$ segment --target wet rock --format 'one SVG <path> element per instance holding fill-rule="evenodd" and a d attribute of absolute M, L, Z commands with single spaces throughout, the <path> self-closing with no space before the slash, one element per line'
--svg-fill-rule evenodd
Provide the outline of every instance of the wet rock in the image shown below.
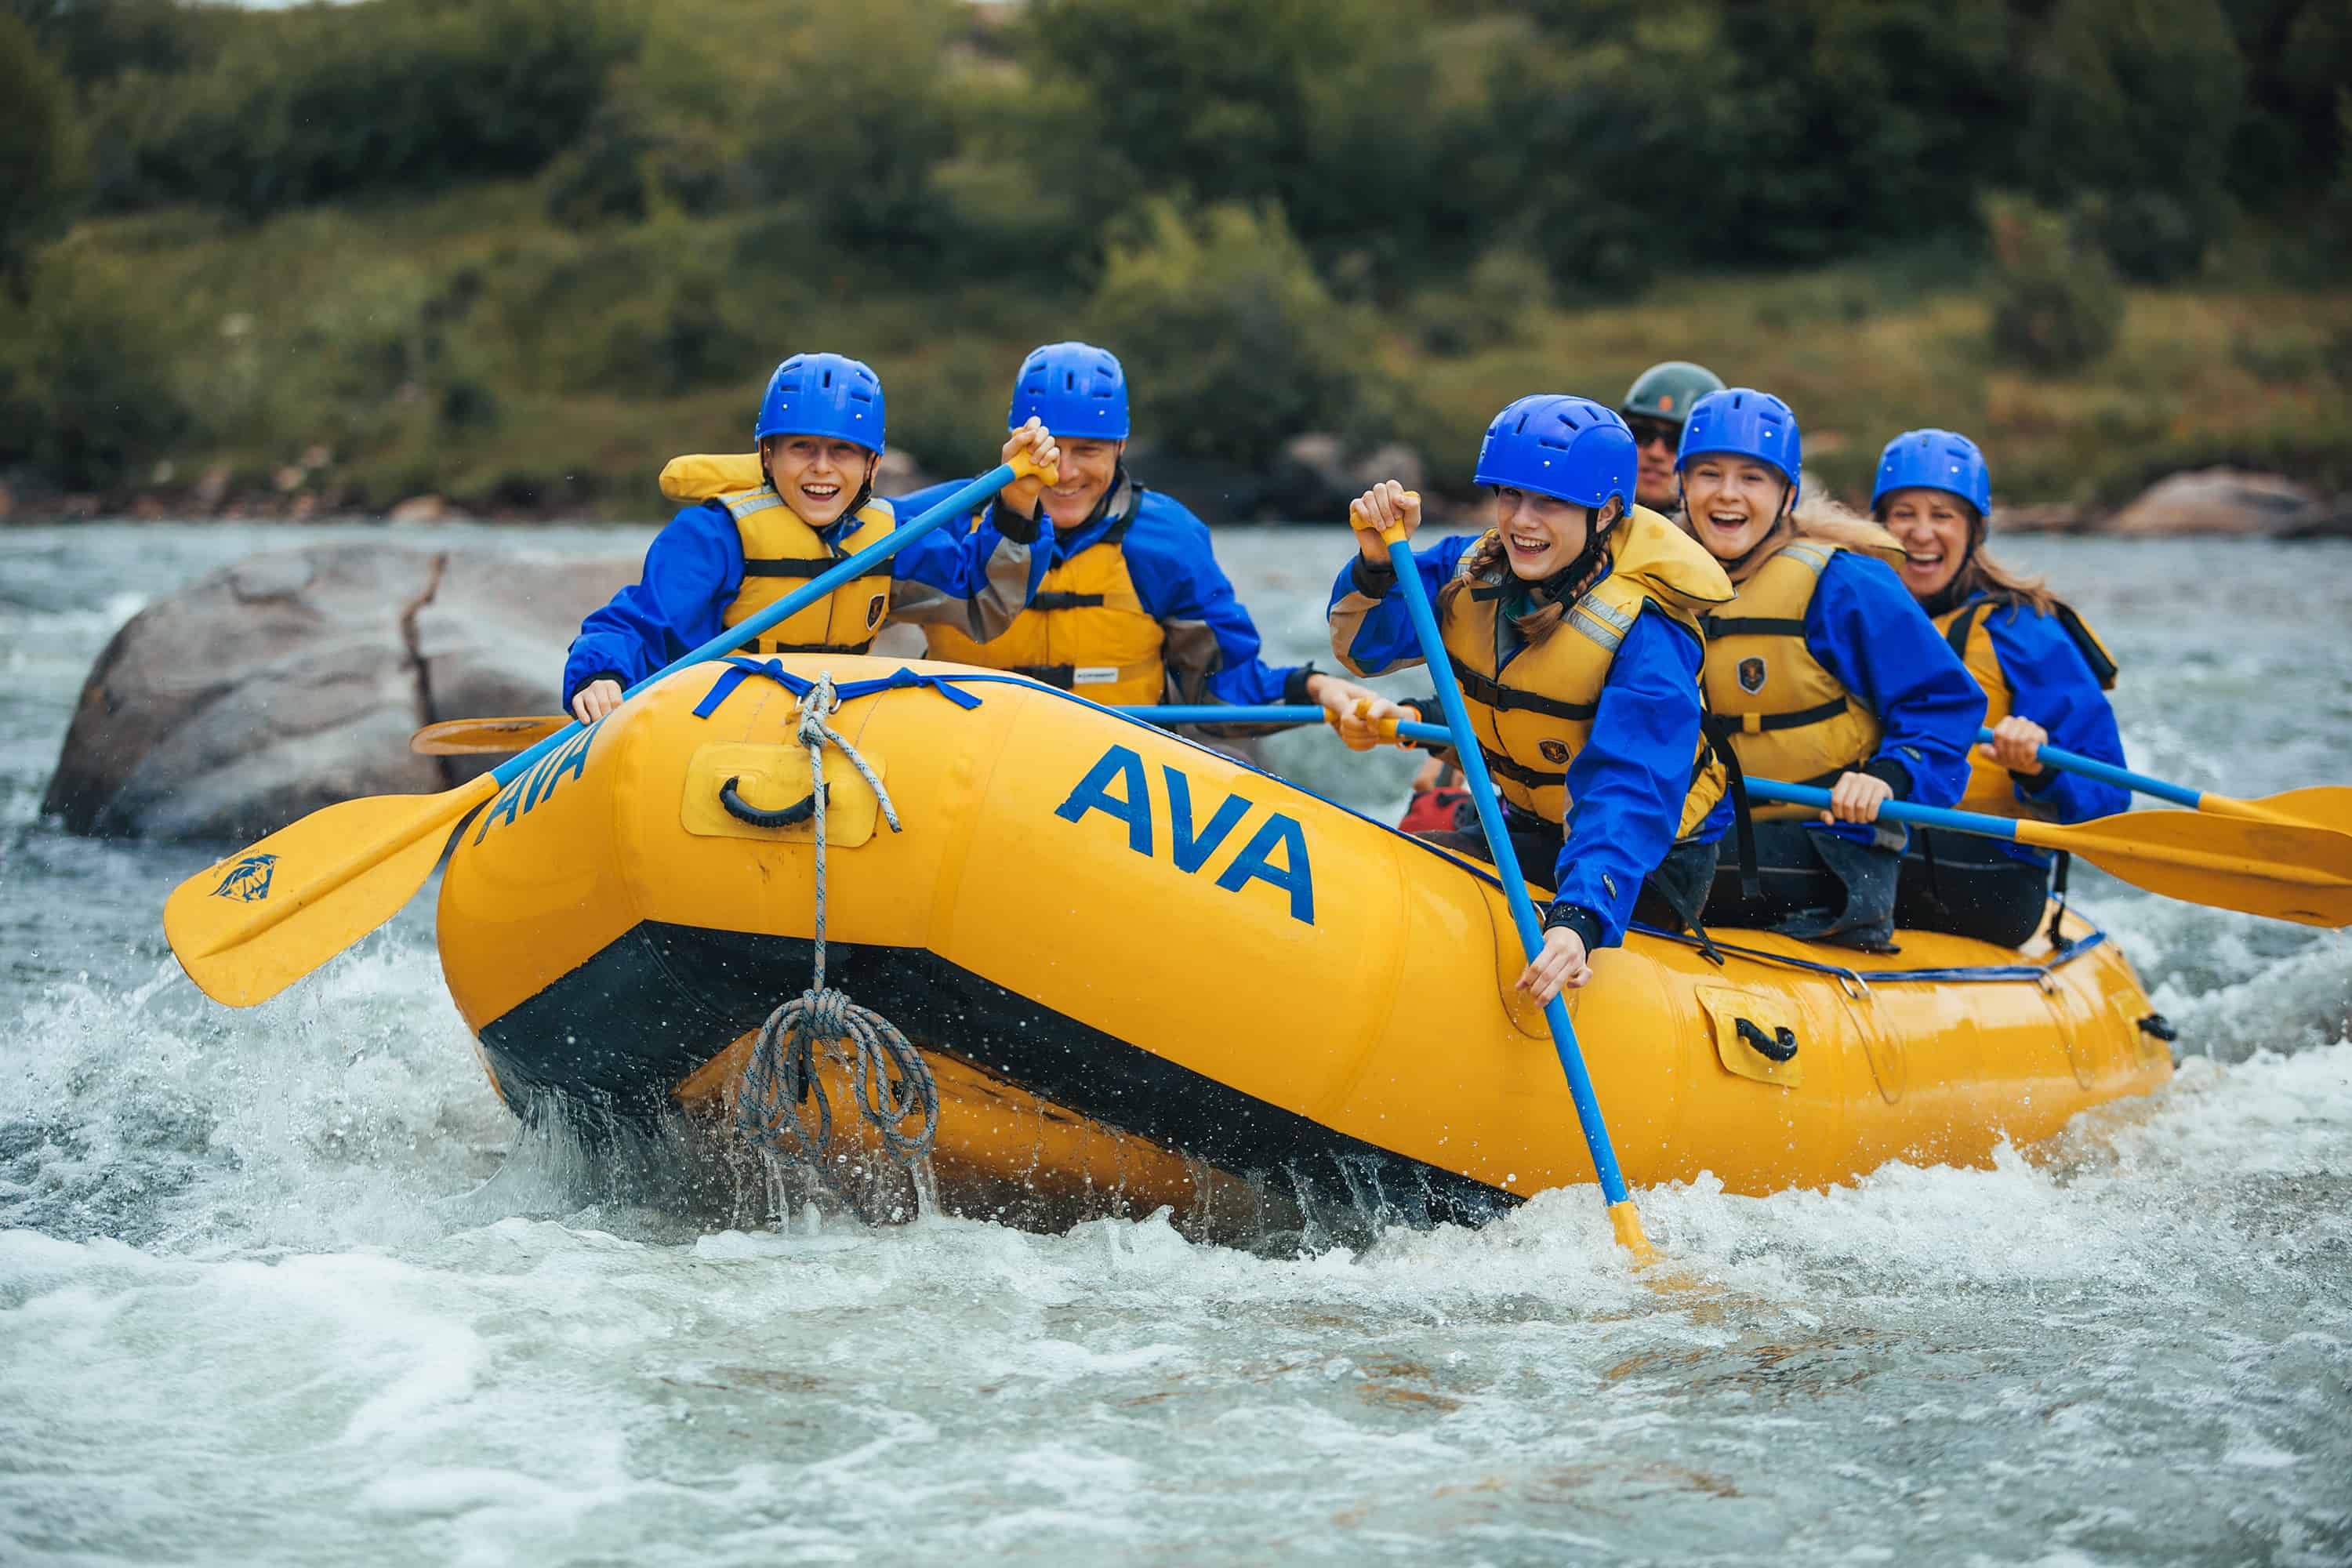
<path fill-rule="evenodd" d="M 2107 531 L 2142 537 L 2195 534 L 2260 535 L 2299 537 L 2341 531 L 2343 510 L 2307 488 L 2278 476 L 2222 468 L 2171 475 L 2150 488 L 2113 517 Z"/>
<path fill-rule="evenodd" d="M 455 515 L 446 501 L 439 495 L 429 494 L 410 498 L 395 504 L 386 512 L 386 521 L 397 524 L 422 523 L 444 521 Z"/>
<path fill-rule="evenodd" d="M 153 838 L 251 840 L 331 802 L 368 794 L 437 791 L 497 759 L 434 759 L 408 752 L 411 732 L 438 719 L 552 711 L 563 651 L 584 613 L 635 574 L 635 558 L 527 566 L 494 549 L 438 551 L 363 542 L 310 547 L 249 557 L 142 610 L 111 641 L 89 676 L 43 806 L 76 833 Z"/>

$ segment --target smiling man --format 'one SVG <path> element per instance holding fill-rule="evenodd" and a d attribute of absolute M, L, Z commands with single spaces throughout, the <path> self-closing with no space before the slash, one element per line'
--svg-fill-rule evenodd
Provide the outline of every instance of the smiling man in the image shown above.
<path fill-rule="evenodd" d="M 866 363 L 834 353 L 796 354 L 776 368 L 755 422 L 759 481 L 743 484 L 748 459 L 678 459 L 670 468 L 698 462 L 722 477 L 681 490 L 666 469 L 664 489 L 676 498 L 693 497 L 648 548 L 642 577 L 589 616 L 568 654 L 563 680 L 564 705 L 581 723 L 593 722 L 619 706 L 625 688 L 784 597 L 837 562 L 888 536 L 898 521 L 890 503 L 871 496 L 872 479 L 885 442 L 886 406 L 880 381 Z M 1039 525 L 1034 519 L 1011 517 L 964 535 L 942 529 L 904 548 L 890 562 L 783 621 L 740 650 L 746 653 L 863 652 L 889 620 L 952 625 L 972 638 L 994 637 L 1013 622 L 1037 584 L 1044 557 L 1032 558 Z M 1003 447 L 1006 459 L 1025 449 L 1047 465 L 1057 456 L 1050 435 L 1033 422 L 1012 432 Z"/>
<path fill-rule="evenodd" d="M 1138 483 L 1123 464 L 1130 426 L 1127 385 L 1118 359 L 1104 349 L 1076 342 L 1042 346 L 1026 357 L 1015 382 L 1007 428 L 1039 425 L 1059 446 L 1060 480 L 1051 488 L 1035 479 L 1015 480 L 973 519 L 972 527 L 1019 536 L 1048 521 L 1045 574 L 1027 609 L 1000 636 L 982 643 L 951 625 L 931 622 L 925 628 L 930 658 L 1017 672 L 1108 705 L 1318 703 L 1337 713 L 1347 713 L 1370 689 L 1307 667 L 1272 667 L 1260 657 L 1260 636 L 1213 556 L 1208 528 L 1179 500 Z M 901 509 L 919 510 L 953 491 L 956 481 L 898 499 Z"/>
<path fill-rule="evenodd" d="M 1707 394 L 1724 389 L 1725 383 L 1710 370 L 1689 362 L 1671 361 L 1653 365 L 1636 378 L 1618 409 L 1634 437 L 1639 456 L 1637 502 L 1672 519 L 1677 512 L 1681 502 L 1676 460 L 1683 430 L 1692 407 Z"/>

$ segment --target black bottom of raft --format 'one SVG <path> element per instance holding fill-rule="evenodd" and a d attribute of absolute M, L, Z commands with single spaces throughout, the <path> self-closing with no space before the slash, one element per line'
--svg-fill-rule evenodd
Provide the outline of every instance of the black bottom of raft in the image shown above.
<path fill-rule="evenodd" d="M 952 1055 L 1049 1101 L 1237 1173 L 1281 1171 L 1294 1183 L 1335 1193 L 1410 1194 L 1432 1221 L 1477 1225 L 1518 1204 L 1518 1196 L 1355 1139 L 1119 1040 L 919 949 L 857 946 L 833 940 L 827 945 L 829 977 L 919 1043 L 952 1042 Z M 485 1028 L 479 1037 L 489 1064 L 512 1104 L 529 1114 L 568 1106 L 627 1116 L 659 1114 L 675 1086 L 765 1018 L 812 971 L 814 943 L 803 939 L 646 921 Z"/>

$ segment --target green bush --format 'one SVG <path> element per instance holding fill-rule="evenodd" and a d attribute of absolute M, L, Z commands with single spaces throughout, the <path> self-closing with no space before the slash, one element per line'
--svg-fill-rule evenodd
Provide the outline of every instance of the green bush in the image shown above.
<path fill-rule="evenodd" d="M 2190 275 L 2231 221 L 2231 155 L 2245 98 L 2245 68 L 2220 0 L 2063 0 L 2049 17 L 2033 57 L 2036 92 L 2023 168 L 2045 204 L 2059 208 L 2088 196 L 2090 227 L 2126 276 L 2155 283 Z"/>
<path fill-rule="evenodd" d="M 934 170 L 954 151 L 958 133 L 940 85 L 950 40 L 964 18 L 956 0 L 804 0 L 761 44 L 780 85 L 749 114 L 745 162 L 754 186 L 765 199 L 798 208 L 805 252 L 848 246 L 889 251 L 903 264 L 932 255 L 944 232 L 943 207 L 933 187 Z"/>
<path fill-rule="evenodd" d="M 1370 349 L 1377 338 L 1369 321 L 1331 299 L 1277 210 L 1216 205 L 1191 224 L 1164 204 L 1150 210 L 1143 241 L 1112 249 L 1092 313 L 1099 341 L 1122 357 L 1130 379 L 1138 427 L 1179 453 L 1246 465 L 1263 465 L 1292 436 L 1308 428 L 1332 429 L 1360 441 L 1386 436 L 1394 425 L 1393 394 Z"/>
<path fill-rule="evenodd" d="M 1529 325 L 1529 319 L 1551 305 L 1551 281 L 1542 264 L 1522 250 L 1506 247 L 1487 252 L 1458 281 L 1426 290 L 1414 300 L 1410 315 L 1416 333 L 1432 353 L 1451 356 L 1474 352 L 1503 342 Z"/>
<path fill-rule="evenodd" d="M 1996 261 L 1990 338 L 1997 355 L 2042 372 L 2069 372 L 2096 362 L 2115 347 L 2126 307 L 2116 273 L 2103 254 L 2081 243 L 2065 220 L 2021 201 L 1998 200 L 1987 203 L 1986 221 Z"/>
<path fill-rule="evenodd" d="M 200 199 L 251 216 L 388 188 L 431 188 L 459 180 L 533 172 L 577 138 L 602 100 L 610 69 L 635 48 L 635 35 L 611 22 L 598 0 L 379 0 L 366 6 L 313 8 L 236 29 L 205 69 L 166 80 L 131 71 L 98 99 L 99 138 L 110 150 L 100 194 L 118 208 Z"/>
<path fill-rule="evenodd" d="M 178 325 L 136 280 L 54 257 L 37 273 L 27 304 L 0 315 L 0 460 L 29 460 L 64 489 L 96 489 L 124 483 L 195 429 L 195 415 L 178 381 L 176 367 L 187 361 Z"/>
<path fill-rule="evenodd" d="M 14 16 L 0 12 L 0 169 L 6 169 L 9 189 L 0 204 L 0 281 L 21 295 L 27 281 L 26 266 L 34 247 L 61 228 L 81 196 L 83 182 L 82 147 L 70 89 L 62 73 L 41 52 L 31 31 Z"/>

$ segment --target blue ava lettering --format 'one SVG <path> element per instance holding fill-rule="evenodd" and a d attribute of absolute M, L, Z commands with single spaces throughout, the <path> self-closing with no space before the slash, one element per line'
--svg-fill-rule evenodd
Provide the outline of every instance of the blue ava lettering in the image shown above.
<path fill-rule="evenodd" d="M 1097 812 L 1125 824 L 1128 847 L 1148 858 L 1158 858 L 1154 804 L 1141 756 L 1129 747 L 1113 746 L 1096 763 L 1054 814 L 1073 825 Z M 1216 887 L 1237 894 L 1251 881 L 1261 881 L 1287 894 L 1291 917 L 1310 926 L 1315 921 L 1312 871 L 1302 826 L 1290 816 L 1271 812 L 1215 880 Z M 1172 764 L 1162 768 L 1169 824 L 1168 856 L 1181 873 L 1199 874 L 1257 805 L 1241 794 L 1229 794 L 1202 825 L 1193 811 L 1190 778 Z"/>

